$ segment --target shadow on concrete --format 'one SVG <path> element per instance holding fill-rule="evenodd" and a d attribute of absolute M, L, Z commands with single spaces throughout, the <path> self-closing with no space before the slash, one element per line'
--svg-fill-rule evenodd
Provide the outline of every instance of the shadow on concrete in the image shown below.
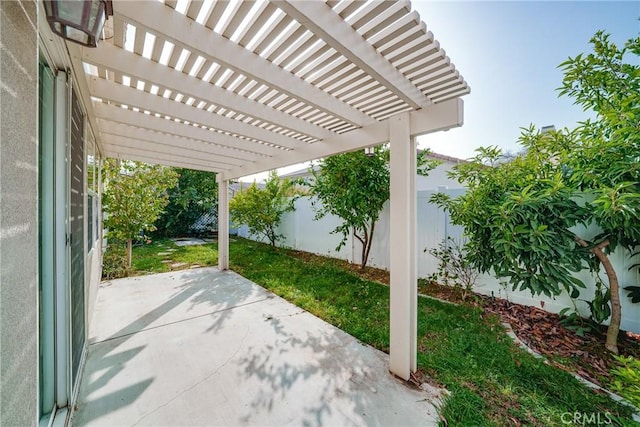
<path fill-rule="evenodd" d="M 272 293 L 262 288 L 256 287 L 241 276 L 229 271 L 218 272 L 213 277 L 187 282 L 180 286 L 181 290 L 192 293 L 189 303 L 189 311 L 196 311 L 196 307 L 204 305 L 208 314 L 210 314 L 213 321 L 211 325 L 207 328 L 207 332 L 216 333 L 222 329 L 225 323 L 233 317 L 232 309 L 258 303 L 274 297 Z"/>
<path fill-rule="evenodd" d="M 130 404 L 140 397 L 153 381 L 153 377 L 105 394 L 98 392 L 109 384 L 111 380 L 126 369 L 128 363 L 145 349 L 146 345 L 137 346 L 123 351 L 117 352 L 128 340 L 137 334 L 178 322 L 186 321 L 195 317 L 217 315 L 209 331 L 217 332 L 232 315 L 231 309 L 239 305 L 250 304 L 269 297 L 265 291 L 262 295 L 250 286 L 239 286 L 239 276 L 218 271 L 216 267 L 150 276 L 159 289 L 149 291 L 161 296 L 162 303 L 144 312 L 148 305 L 139 306 L 137 311 L 127 313 L 132 320 L 105 338 L 96 340 L 90 344 L 77 404 L 78 409 L 74 417 L 74 424 L 79 425 L 87 424 L 109 412 Z M 136 287 L 136 277 L 107 282 L 113 295 L 103 295 L 106 287 L 101 287 L 98 297 L 100 303 L 107 306 L 108 316 L 93 321 L 116 323 L 123 299 L 127 299 L 127 293 L 136 291 L 127 288 Z M 207 312 L 194 312 L 196 307 L 202 304 L 208 305 Z M 168 288 L 175 291 L 168 296 L 160 294 Z M 168 316 L 173 311 L 184 306 L 175 316 Z M 162 280 L 171 284 L 160 290 Z M 251 300 L 246 300 L 253 295 L 261 298 Z M 101 394 L 99 398 L 92 399 L 93 394 Z M 97 324 L 97 328 L 108 326 Z"/>
<path fill-rule="evenodd" d="M 397 413 L 401 410 L 401 405 L 394 407 L 393 402 L 387 399 L 384 387 L 408 392 L 405 383 L 396 379 L 387 372 L 386 356 L 374 349 L 358 342 L 352 337 L 337 328 L 327 327 L 315 330 L 300 331 L 290 327 L 297 315 L 312 316 L 305 312 L 283 317 L 266 319 L 278 337 L 273 343 L 262 347 L 249 347 L 239 362 L 244 368 L 245 376 L 259 379 L 262 386 L 251 403 L 251 410 L 241 418 L 244 425 L 259 424 L 254 414 L 272 410 L 276 406 L 288 401 L 298 401 L 298 409 L 304 412 L 298 415 L 303 426 L 324 426 L 347 422 L 351 425 L 411 425 L 411 416 L 404 418 Z M 427 421 L 426 414 L 419 424 L 424 425 Z M 310 399 L 304 399 L 304 393 L 314 396 Z"/>

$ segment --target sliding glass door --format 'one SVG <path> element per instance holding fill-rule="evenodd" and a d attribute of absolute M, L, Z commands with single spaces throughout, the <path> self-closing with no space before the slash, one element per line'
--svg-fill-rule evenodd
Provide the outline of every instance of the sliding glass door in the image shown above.
<path fill-rule="evenodd" d="M 55 81 L 53 73 L 48 67 L 41 64 L 40 68 L 39 161 L 39 314 L 39 325 L 40 329 L 39 340 L 40 416 L 48 418 L 55 408 L 55 274 L 54 261 L 55 247 L 54 243 L 55 167 L 54 153 L 55 149 L 54 124 L 54 98 Z"/>

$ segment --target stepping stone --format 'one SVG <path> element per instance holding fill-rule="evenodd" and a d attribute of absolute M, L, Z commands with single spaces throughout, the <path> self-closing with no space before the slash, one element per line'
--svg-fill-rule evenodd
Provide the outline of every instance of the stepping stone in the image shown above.
<path fill-rule="evenodd" d="M 189 268 L 191 269 L 200 268 L 201 266 L 197 264 L 193 264 L 195 265 L 191 265 Z"/>
<path fill-rule="evenodd" d="M 183 267 L 189 264 L 182 262 L 177 262 L 179 263 L 174 263 L 169 266 L 173 269 Z"/>
<path fill-rule="evenodd" d="M 174 252 L 177 250 L 172 248 L 171 249 L 167 249 L 166 252 Z"/>
<path fill-rule="evenodd" d="M 159 256 L 167 256 L 171 254 L 168 252 L 160 252 L 156 254 Z"/>
<path fill-rule="evenodd" d="M 173 263 L 173 260 L 167 259 L 169 260 L 162 260 L 161 262 L 166 264 L 169 263 Z"/>

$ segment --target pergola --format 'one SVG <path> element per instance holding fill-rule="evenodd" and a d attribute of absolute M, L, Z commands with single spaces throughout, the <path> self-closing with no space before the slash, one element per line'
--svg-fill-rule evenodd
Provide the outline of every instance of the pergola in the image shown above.
<path fill-rule="evenodd" d="M 228 269 L 228 180 L 272 169 L 384 143 L 391 144 L 391 316 L 390 371 L 406 380 L 416 368 L 417 318 L 415 136 L 463 125 L 463 104 L 459 97 L 470 92 L 468 86 L 408 1 L 291 1 L 287 0 L 265 1 L 115 1 L 111 23 L 113 35 L 94 49 L 70 46 L 74 68 L 83 67 L 87 82 L 79 82 L 93 98 L 88 115 L 106 156 L 216 172 L 219 178 L 219 269 Z"/>

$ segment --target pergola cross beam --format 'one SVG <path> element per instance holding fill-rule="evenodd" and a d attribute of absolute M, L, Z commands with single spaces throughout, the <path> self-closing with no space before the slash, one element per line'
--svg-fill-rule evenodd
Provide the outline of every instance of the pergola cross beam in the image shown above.
<path fill-rule="evenodd" d="M 382 144 L 389 142 L 389 128 L 388 121 L 381 121 L 362 128 L 326 139 L 320 144 L 312 144 L 304 151 L 294 151 L 284 154 L 277 159 L 264 159 L 251 164 L 231 169 L 225 175 L 225 179 L 234 179 L 263 171 L 313 160 L 345 152 Z M 463 101 L 459 99 L 454 99 L 437 104 L 433 104 L 420 110 L 408 113 L 411 117 L 410 132 L 412 137 L 434 132 L 446 130 L 463 125 Z"/>

